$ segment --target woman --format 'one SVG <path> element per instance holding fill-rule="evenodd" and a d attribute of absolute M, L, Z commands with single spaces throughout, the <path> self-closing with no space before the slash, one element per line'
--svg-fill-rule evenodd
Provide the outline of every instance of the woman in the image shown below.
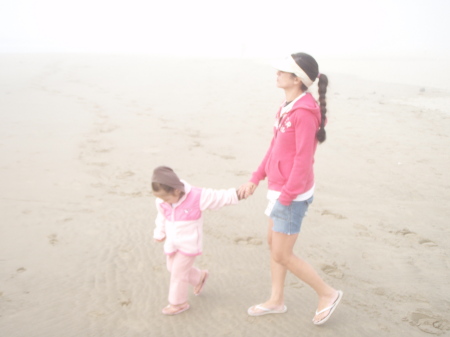
<path fill-rule="evenodd" d="M 238 193 L 241 198 L 246 198 L 253 194 L 259 182 L 267 177 L 269 189 L 268 194 L 269 204 L 265 212 L 269 217 L 268 243 L 270 248 L 272 285 L 270 298 L 264 303 L 250 307 L 247 314 L 254 316 L 286 312 L 287 308 L 284 304 L 284 284 L 287 270 L 312 287 L 319 296 L 318 308 L 312 322 L 317 325 L 323 324 L 328 320 L 344 294 L 328 285 L 307 262 L 294 255 L 293 248 L 298 236 L 303 218 L 313 199 L 314 189 L 314 175 L 313 171 L 314 155 L 318 141 L 322 143 L 326 138 L 325 126 L 326 122 L 326 103 L 325 96 L 329 79 L 323 74 L 319 74 L 318 64 L 313 57 L 304 53 L 296 53 L 274 66 L 277 70 L 277 86 L 285 91 L 286 100 L 277 112 L 272 142 L 262 162 L 249 181 L 240 187 Z M 318 77 L 319 105 L 307 90 Z"/>

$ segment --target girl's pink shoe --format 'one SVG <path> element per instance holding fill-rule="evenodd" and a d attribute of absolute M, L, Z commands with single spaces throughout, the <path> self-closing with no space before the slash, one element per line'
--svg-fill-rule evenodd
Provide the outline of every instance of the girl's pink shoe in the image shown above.
<path fill-rule="evenodd" d="M 201 293 L 203 289 L 207 279 L 209 275 L 209 274 L 208 270 L 204 270 L 203 277 L 199 285 L 198 284 L 194 290 L 194 295 L 197 296 Z"/>

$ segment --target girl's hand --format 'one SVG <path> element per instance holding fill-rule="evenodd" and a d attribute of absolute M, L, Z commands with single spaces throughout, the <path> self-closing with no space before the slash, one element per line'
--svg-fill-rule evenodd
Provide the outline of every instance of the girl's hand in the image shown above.
<path fill-rule="evenodd" d="M 166 238 L 165 237 L 161 239 L 154 239 L 154 242 L 164 242 Z"/>
<path fill-rule="evenodd" d="M 247 182 L 239 187 L 238 191 L 238 195 L 239 199 L 245 199 L 252 195 L 256 189 L 257 187 L 257 185 L 252 182 Z"/>

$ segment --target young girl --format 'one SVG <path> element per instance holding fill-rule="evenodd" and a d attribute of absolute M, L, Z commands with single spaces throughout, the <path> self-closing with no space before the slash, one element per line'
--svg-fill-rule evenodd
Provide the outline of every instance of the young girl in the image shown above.
<path fill-rule="evenodd" d="M 188 291 L 189 285 L 193 285 L 195 296 L 200 294 L 209 275 L 207 270 L 200 270 L 193 266 L 195 257 L 202 254 L 202 229 L 203 223 L 202 212 L 207 209 L 218 209 L 224 206 L 238 203 L 237 189 L 218 190 L 194 187 L 179 179 L 172 169 L 161 165 L 154 170 L 152 181 L 153 194 L 157 197 L 156 201 L 157 215 L 154 236 L 155 241 L 160 242 L 165 241 L 164 251 L 167 256 L 167 269 L 171 273 L 169 295 L 168 299 L 169 303 L 161 312 L 166 315 L 173 315 L 178 314 L 189 309 L 188 298 Z"/>

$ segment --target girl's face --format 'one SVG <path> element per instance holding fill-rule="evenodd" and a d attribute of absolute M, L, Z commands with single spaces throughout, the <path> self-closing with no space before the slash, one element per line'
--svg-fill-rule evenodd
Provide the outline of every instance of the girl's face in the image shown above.
<path fill-rule="evenodd" d="M 181 191 L 179 190 L 174 190 L 173 193 L 168 193 L 161 189 L 160 191 L 153 191 L 153 195 L 158 198 L 162 199 L 165 202 L 171 204 L 177 203 L 180 199 L 181 195 Z"/>
<path fill-rule="evenodd" d="M 277 87 L 284 89 L 288 89 L 294 87 L 300 86 L 300 82 L 299 78 L 291 73 L 281 71 L 277 71 Z"/>

